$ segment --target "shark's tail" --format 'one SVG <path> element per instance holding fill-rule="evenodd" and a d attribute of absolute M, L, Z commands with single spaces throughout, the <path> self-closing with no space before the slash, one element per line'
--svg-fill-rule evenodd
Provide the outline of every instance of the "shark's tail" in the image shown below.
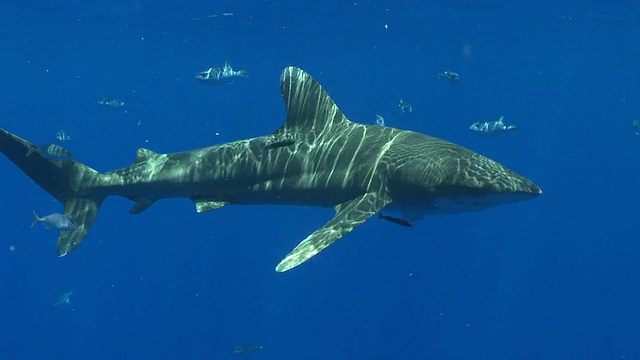
<path fill-rule="evenodd" d="M 62 257 L 78 247 L 86 235 L 94 220 L 105 196 L 91 192 L 92 186 L 96 184 L 102 175 L 93 169 L 81 163 L 71 160 L 51 160 L 42 155 L 38 146 L 27 141 L 0 128 L 0 151 L 41 187 L 58 200 L 64 205 L 64 214 L 71 219 L 76 226 L 74 230 L 60 232 L 57 243 L 58 255 Z"/>

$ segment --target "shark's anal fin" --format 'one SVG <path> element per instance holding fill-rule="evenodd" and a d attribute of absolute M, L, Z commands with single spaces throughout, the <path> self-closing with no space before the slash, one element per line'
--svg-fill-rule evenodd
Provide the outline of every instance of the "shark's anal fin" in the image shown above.
<path fill-rule="evenodd" d="M 131 199 L 137 203 L 128 211 L 132 214 L 138 214 L 144 211 L 154 204 L 156 200 L 155 199 L 151 199 L 141 197 L 133 199 Z"/>
<path fill-rule="evenodd" d="M 228 204 L 227 202 L 217 201 L 196 201 L 196 211 L 199 213 L 215 210 L 220 208 Z"/>
<path fill-rule="evenodd" d="M 96 216 L 101 205 L 102 200 L 96 200 L 85 198 L 71 198 L 64 202 L 64 214 L 71 219 L 76 226 L 75 230 L 67 231 L 61 231 L 58 236 L 57 245 L 58 256 L 63 257 L 78 247 L 88 232 Z"/>
<path fill-rule="evenodd" d="M 366 193 L 356 198 L 335 206 L 336 215 L 328 222 L 305 239 L 284 258 L 276 267 L 276 272 L 283 272 L 291 269 L 305 262 L 333 243 L 344 235 L 363 223 L 376 213 L 381 210 L 393 200 L 385 193 Z"/>

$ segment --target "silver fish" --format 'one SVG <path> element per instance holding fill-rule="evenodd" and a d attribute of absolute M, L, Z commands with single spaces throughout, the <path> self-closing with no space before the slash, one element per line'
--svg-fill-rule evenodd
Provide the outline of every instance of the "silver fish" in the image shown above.
<path fill-rule="evenodd" d="M 96 101 L 97 104 L 116 108 L 118 107 L 122 107 L 125 105 L 124 101 L 115 99 L 110 99 L 109 97 L 105 97 L 101 100 Z"/>
<path fill-rule="evenodd" d="M 376 119 L 375 121 L 376 125 L 381 126 L 385 126 L 385 119 L 380 115 L 376 114 Z"/>
<path fill-rule="evenodd" d="M 64 130 L 61 130 L 57 132 L 56 137 L 57 140 L 63 142 L 69 141 L 71 140 L 71 136 L 67 134 Z"/>
<path fill-rule="evenodd" d="M 504 118 L 502 115 L 499 119 L 492 121 L 482 121 L 474 123 L 470 126 L 470 130 L 475 133 L 485 136 L 500 136 L 508 132 L 513 131 L 517 131 L 518 127 L 515 125 L 505 125 L 503 120 Z"/>
<path fill-rule="evenodd" d="M 445 71 L 442 73 L 438 73 L 438 78 L 444 79 L 448 81 L 450 84 L 454 84 L 458 82 L 460 79 L 460 75 L 452 71 Z"/>
<path fill-rule="evenodd" d="M 31 226 L 33 228 L 36 224 L 41 223 L 48 229 L 51 229 L 61 231 L 74 230 L 76 227 L 72 220 L 63 214 L 59 213 L 54 213 L 40 218 L 34 210 L 33 213 L 34 219 Z"/>
<path fill-rule="evenodd" d="M 403 99 L 400 99 L 398 105 L 398 107 L 403 115 L 411 115 L 413 110 L 412 105 L 407 102 Z"/>
<path fill-rule="evenodd" d="M 242 70 L 236 71 L 232 68 L 228 62 L 224 62 L 226 63 L 221 67 L 210 68 L 206 70 L 199 73 L 196 77 L 196 79 L 204 83 L 212 85 L 229 84 L 233 83 L 237 78 L 245 78 L 249 76 L 248 70 Z"/>

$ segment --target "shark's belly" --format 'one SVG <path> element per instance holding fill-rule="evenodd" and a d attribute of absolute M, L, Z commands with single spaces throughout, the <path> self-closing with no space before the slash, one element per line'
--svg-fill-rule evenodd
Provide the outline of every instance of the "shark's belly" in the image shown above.
<path fill-rule="evenodd" d="M 457 196 L 453 197 L 439 196 L 434 196 L 421 199 L 417 198 L 408 198 L 395 201 L 386 207 L 385 210 L 391 212 L 399 214 L 404 218 L 410 221 L 417 221 L 422 219 L 427 216 L 436 215 L 455 214 L 478 211 L 493 207 L 501 204 L 521 201 L 531 197 L 531 194 L 521 193 L 514 193 L 512 194 L 487 194 L 479 196 Z"/>
<path fill-rule="evenodd" d="M 259 204 L 282 205 L 297 205 L 327 207 L 332 207 L 359 196 L 362 192 L 356 189 L 341 189 L 329 187 L 323 188 L 289 187 L 271 186 L 267 184 L 262 184 L 258 185 L 241 187 L 234 186 L 216 189 L 209 194 L 202 192 L 197 195 L 208 200 L 222 201 L 232 204 Z"/>

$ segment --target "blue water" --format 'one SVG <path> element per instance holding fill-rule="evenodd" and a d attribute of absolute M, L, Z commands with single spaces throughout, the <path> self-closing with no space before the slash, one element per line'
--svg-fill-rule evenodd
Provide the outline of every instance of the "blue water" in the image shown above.
<path fill-rule="evenodd" d="M 63 207 L 4 157 L 0 157 L 0 359 L 247 359 L 233 353 L 235 346 L 251 341 L 264 347 L 252 354 L 256 359 L 640 359 L 640 239 L 638 235 L 640 140 L 631 123 L 640 117 L 640 6 L 636 1 L 593 0 L 557 2 L 490 0 L 387 1 L 282 2 L 253 0 L 232 2 L 110 1 L 15 2 L 0 5 L 0 119 L 0 126 L 39 145 L 54 142 L 57 130 L 64 129 L 73 139 L 65 145 L 76 159 L 103 172 L 131 164 L 139 147 L 168 153 L 271 133 L 284 122 L 285 113 L 278 80 L 284 66 L 299 65 L 322 83 L 350 120 L 373 124 L 377 113 L 385 116 L 386 124 L 442 137 L 487 155 L 535 181 L 545 191 L 541 198 L 475 213 L 427 218 L 410 229 L 372 219 L 305 264 L 287 273 L 275 273 L 274 266 L 301 240 L 332 217 L 331 209 L 263 206 L 234 206 L 198 215 L 189 200 L 162 200 L 140 215 L 129 215 L 130 200 L 109 197 L 82 246 L 65 258 L 56 258 L 55 232 L 30 227 L 32 209 L 44 214 L 61 211 Z M 211 87 L 196 82 L 195 74 L 227 60 L 237 69 L 249 69 L 251 76 L 227 86 Z M 521 130 L 498 139 L 482 138 L 467 131 L 471 123 L 503 116 Z M 94 104 L 105 96 L 125 101 L 125 107 L 114 109 Z M 396 104 L 402 97 L 414 106 L 412 117 L 400 117 Z M 461 81 L 453 86 L 436 76 L 447 69 L 460 73 Z M 70 304 L 53 305 L 60 294 L 74 289 Z"/>

